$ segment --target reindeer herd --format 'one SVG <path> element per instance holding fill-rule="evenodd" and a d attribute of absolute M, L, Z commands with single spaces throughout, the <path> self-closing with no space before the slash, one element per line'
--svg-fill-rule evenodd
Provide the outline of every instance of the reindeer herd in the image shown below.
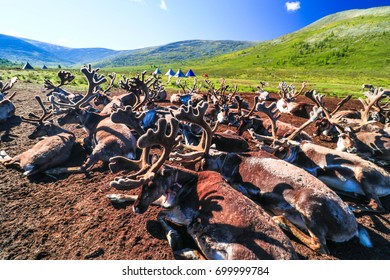
<path fill-rule="evenodd" d="M 0 151 L 0 162 L 6 166 L 19 165 L 27 177 L 39 173 L 56 178 L 61 174 L 91 172 L 99 161 L 107 164 L 111 172 L 118 175 L 110 184 L 112 189 L 126 190 L 139 189 L 138 195 L 111 194 L 106 197 L 113 203 L 133 202 L 133 211 L 138 214 L 144 214 L 150 205 L 161 207 L 158 219 L 176 258 L 199 259 L 299 259 L 286 233 L 292 235 L 309 248 L 321 254 L 329 254 L 327 241 L 344 242 L 356 238 L 365 247 L 374 247 L 366 230 L 356 220 L 354 211 L 382 212 L 387 210 L 379 199 L 390 194 L 389 155 L 390 114 L 389 101 L 390 91 L 363 84 L 363 90 L 368 89 L 360 100 L 363 106 L 361 111 L 340 110 L 352 97 L 346 97 L 332 110 L 326 106 L 326 98 L 303 85 L 298 92 L 293 85 L 282 82 L 278 88 L 280 99 L 272 99 L 264 89 L 266 83 L 261 82 L 254 96 L 253 107 L 239 95 L 237 87 L 230 87 L 223 78 L 218 89 L 209 79 L 200 84 L 195 78 L 192 87 L 178 80 L 179 93 L 170 95 L 170 103 L 160 77 L 154 74 L 146 78 L 146 73 L 131 78 L 123 77 L 118 86 L 126 93 L 114 96 L 109 95 L 116 79 L 115 72 L 105 77 L 90 65 L 80 68 L 88 83 L 86 94 L 72 93 L 64 89 L 75 77 L 68 71 L 59 71 L 60 84 L 56 85 L 46 79 L 44 85 L 47 90 L 47 100 L 35 97 L 42 111 L 41 117 L 31 113 L 21 119 L 36 126 L 29 139 L 40 139 L 33 147 L 12 158 L 4 151 Z M 86 161 L 80 166 L 64 167 L 77 140 L 74 133 L 64 128 L 64 124 L 76 124 L 85 130 L 84 147 L 89 153 Z M 0 122 L 5 123 L 14 116 L 15 108 L 7 94 L 18 79 L 14 78 L 6 84 L 0 83 Z M 279 120 L 282 114 L 289 114 L 308 119 L 300 128 Z M 171 224 L 183 225 L 197 246 L 193 249 L 186 245 L 181 235 Z M 313 136 L 337 143 L 337 149 L 331 149 L 313 142 Z M 316 132 L 311 136 L 304 131 L 310 125 L 316 126 Z M 356 199 L 356 203 L 346 202 L 341 198 L 347 195 Z M 308 102 L 296 102 L 299 95 L 305 96 Z M 230 128 L 221 133 L 221 125 Z"/>

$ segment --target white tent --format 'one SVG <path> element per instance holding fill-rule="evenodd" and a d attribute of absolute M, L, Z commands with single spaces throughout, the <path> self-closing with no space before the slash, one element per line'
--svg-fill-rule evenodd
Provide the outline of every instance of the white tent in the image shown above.
<path fill-rule="evenodd" d="M 180 69 L 175 73 L 174 77 L 185 77 L 185 76 L 181 69 Z"/>
<path fill-rule="evenodd" d="M 159 68 L 156 68 L 156 69 L 153 73 L 158 75 L 161 74 L 162 74 L 162 73 Z"/>
<path fill-rule="evenodd" d="M 175 74 L 175 72 L 170 68 L 165 75 L 168 76 L 174 76 Z"/>
<path fill-rule="evenodd" d="M 196 76 L 192 69 L 189 69 L 185 76 L 188 77 L 195 77 Z"/>

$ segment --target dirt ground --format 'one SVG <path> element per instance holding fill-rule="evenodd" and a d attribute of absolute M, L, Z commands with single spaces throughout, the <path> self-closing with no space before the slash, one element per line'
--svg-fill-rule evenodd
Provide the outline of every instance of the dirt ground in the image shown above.
<path fill-rule="evenodd" d="M 96 166 L 91 174 L 62 175 L 58 180 L 39 174 L 28 178 L 23 176 L 21 170 L 14 168 L 6 168 L 0 164 L 0 259 L 27 259 L 78 260 L 91 259 L 108 260 L 155 259 L 159 260 L 174 259 L 156 216 L 159 210 L 157 207 L 151 207 L 144 215 L 137 215 L 133 213 L 131 205 L 112 205 L 106 197 L 107 194 L 121 192 L 109 187 L 109 183 L 115 176 L 103 165 Z M 297 252 L 302 259 L 382 260 L 390 260 L 390 197 L 382 198 L 382 203 L 387 210 L 385 214 L 357 214 L 358 222 L 367 229 L 374 245 L 371 249 L 362 247 L 356 239 L 343 243 L 327 243 L 331 254 L 327 256 L 315 253 L 290 236 Z M 8 136 L 1 132 L 0 150 L 5 150 L 10 156 L 14 156 L 35 144 L 37 140 L 28 140 L 27 135 L 34 127 L 30 124 L 21 122 L 16 116 L 12 121 L 13 126 Z M 20 83 L 16 87 L 17 94 L 14 99 L 17 117 L 32 111 L 39 115 L 39 108 L 32 97 L 37 94 L 44 98 L 43 87 Z M 85 160 L 86 154 L 81 145 L 77 144 L 73 150 L 71 159 L 66 166 L 78 166 Z M 283 115 L 281 120 L 290 122 L 297 126 L 306 121 L 302 118 Z M 344 107 L 348 108 L 360 108 L 359 101 L 353 100 Z M 334 108 L 339 100 L 327 98 L 327 107 Z M 86 134 L 80 129 L 76 130 L 74 126 L 68 126 L 77 133 L 80 141 Z M 252 103 L 252 94 L 247 93 L 240 95 Z M 334 147 L 334 143 L 320 142 L 325 145 Z M 314 126 L 309 126 L 306 131 L 312 133 Z M 218 130 L 223 130 L 227 127 L 221 126 Z"/>

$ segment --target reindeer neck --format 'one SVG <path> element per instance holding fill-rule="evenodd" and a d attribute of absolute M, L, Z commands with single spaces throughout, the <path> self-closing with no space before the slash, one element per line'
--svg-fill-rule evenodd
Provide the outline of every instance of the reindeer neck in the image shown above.
<path fill-rule="evenodd" d="M 82 113 L 79 118 L 80 118 L 81 123 L 85 129 L 89 134 L 93 133 L 96 129 L 97 125 L 103 120 L 109 116 L 107 115 L 105 115 L 86 111 Z"/>
<path fill-rule="evenodd" d="M 65 129 L 57 125 L 52 125 L 47 131 L 47 135 L 50 136 L 57 135 L 62 133 L 66 133 L 74 135 L 75 134 L 70 131 Z"/>

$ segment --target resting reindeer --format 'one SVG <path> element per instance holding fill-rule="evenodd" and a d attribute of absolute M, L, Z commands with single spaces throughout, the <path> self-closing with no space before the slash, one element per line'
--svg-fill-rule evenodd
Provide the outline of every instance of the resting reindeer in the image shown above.
<path fill-rule="evenodd" d="M 358 225 L 353 214 L 349 209 L 347 204 L 342 201 L 336 193 L 331 190 L 322 182 L 302 169 L 286 162 L 264 151 L 237 154 L 231 153 L 214 152 L 207 156 L 207 149 L 204 148 L 205 156 L 202 160 L 202 170 L 210 170 L 219 172 L 233 187 L 253 200 L 259 202 L 273 214 L 275 220 L 290 231 L 305 244 L 312 249 L 324 253 L 329 253 L 326 244 L 326 239 L 338 242 L 343 242 L 357 236 L 363 245 L 372 246 L 365 229 L 358 229 Z M 194 122 L 202 127 L 204 131 L 210 133 L 211 129 L 205 122 L 193 117 L 195 109 L 190 108 L 186 109 L 182 107 L 174 116 L 181 121 Z M 176 162 L 182 155 L 172 154 Z M 310 236 L 308 236 L 296 227 L 306 230 Z M 183 162 L 187 156 L 183 155 Z"/>
<path fill-rule="evenodd" d="M 369 159 L 374 162 L 378 163 L 383 160 L 386 162 L 390 162 L 390 136 L 384 131 L 378 128 L 374 130 L 372 125 L 373 121 L 369 121 L 369 114 L 370 110 L 374 104 L 377 104 L 382 97 L 385 91 L 378 92 L 368 95 L 367 100 L 360 99 L 365 109 L 361 111 L 361 120 L 359 129 L 343 125 L 339 117 L 334 117 L 339 108 L 351 98 L 351 96 L 346 97 L 338 104 L 336 109 L 332 112 L 328 109 L 326 107 L 323 101 L 324 96 L 311 92 L 306 93 L 306 96 L 313 100 L 319 106 L 324 109 L 325 117 L 320 122 L 316 121 L 317 130 L 317 134 L 321 133 L 329 135 L 331 133 L 338 136 L 337 149 L 339 151 L 346 151 L 350 153 L 356 153 L 364 158 Z M 328 123 L 328 129 L 324 129 L 323 123 Z M 368 124 L 370 127 L 368 131 L 367 130 Z"/>
<path fill-rule="evenodd" d="M 4 122 L 7 122 L 7 120 L 14 116 L 15 111 L 15 107 L 11 100 L 14 97 L 15 93 L 14 93 L 9 96 L 6 95 L 10 94 L 8 92 L 14 85 L 17 81 L 18 79 L 15 77 L 8 82 L 4 84 L 0 80 L 0 124 Z"/>
<path fill-rule="evenodd" d="M 302 141 L 299 143 L 293 141 L 294 137 L 310 123 L 315 121 L 315 118 L 311 118 L 304 124 L 293 134 L 286 139 L 279 140 L 271 137 L 266 137 L 253 134 L 254 138 L 264 141 L 274 141 L 274 148 L 263 147 L 268 151 L 273 152 L 276 156 L 304 169 L 319 179 L 337 192 L 357 194 L 365 196 L 370 200 L 368 207 L 363 210 L 379 212 L 385 211 L 378 197 L 386 196 L 390 194 L 390 176 L 385 170 L 370 162 L 355 155 L 333 150 L 313 143 L 308 141 Z M 265 105 L 258 103 L 257 110 L 268 112 Z M 276 121 L 271 113 L 267 114 L 274 123 Z"/>
<path fill-rule="evenodd" d="M 298 93 L 293 85 L 288 85 L 284 82 L 281 82 L 278 87 L 279 91 L 280 98 L 277 102 L 277 107 L 281 113 L 286 114 L 284 113 L 305 118 L 310 118 L 309 112 L 310 113 L 314 105 L 303 102 L 297 102 L 296 99 L 298 96 L 302 94 L 307 84 L 302 83 L 302 87 Z"/>
<path fill-rule="evenodd" d="M 51 81 L 49 79 L 45 79 L 44 82 L 44 86 L 49 92 L 45 95 L 49 97 L 52 96 L 57 99 L 64 103 L 76 102 L 82 98 L 82 94 L 68 92 L 68 91 L 62 88 L 63 86 L 68 84 L 72 82 L 73 81 L 75 77 L 71 72 L 62 70 L 57 73 L 60 80 L 60 84 L 56 85 Z M 52 104 L 53 108 L 56 110 L 55 104 Z"/>
<path fill-rule="evenodd" d="M 91 65 L 80 68 L 81 72 L 85 75 L 88 81 L 88 87 L 87 94 L 80 100 L 76 103 L 72 104 L 66 104 L 56 103 L 56 105 L 62 109 L 66 115 L 59 118 L 58 123 L 63 126 L 66 123 L 78 123 L 82 125 L 87 132 L 93 144 L 93 151 L 82 167 L 57 169 L 51 170 L 52 174 L 72 172 L 83 172 L 90 169 L 99 161 L 108 162 L 111 157 L 119 155 L 124 155 L 130 158 L 135 158 L 136 150 L 136 141 L 129 128 L 124 124 L 120 124 L 112 122 L 109 115 L 94 113 L 82 108 L 90 100 L 94 97 L 95 88 L 106 81 L 105 77 L 97 74 L 97 70 L 92 70 Z"/>
<path fill-rule="evenodd" d="M 25 171 L 23 175 L 28 176 L 43 172 L 51 168 L 59 165 L 67 161 L 70 155 L 75 139 L 74 134 L 51 123 L 45 121 L 51 116 L 45 108 L 39 96 L 35 97 L 43 111 L 42 117 L 30 118 L 21 117 L 23 120 L 37 125 L 33 133 L 28 136 L 31 140 L 39 137 L 48 136 L 40 141 L 28 150 L 12 158 L 6 155 L 4 151 L 1 152 L 2 159 L 0 161 L 7 166 L 17 163 Z"/>
<path fill-rule="evenodd" d="M 252 115 L 256 109 L 256 105 L 259 101 L 259 97 L 256 96 L 254 99 L 254 104 L 252 108 L 249 113 L 241 117 L 240 125 L 237 129 L 238 135 L 242 135 L 245 131 L 251 129 L 254 133 L 258 134 L 271 136 L 272 132 L 276 131 L 276 137 L 279 138 L 287 137 L 296 131 L 297 127 L 287 123 L 277 120 L 275 124 L 277 128 L 274 130 L 272 127 L 273 123 L 267 118 L 263 118 L 257 115 L 253 116 Z M 297 136 L 297 141 L 306 140 L 313 140 L 306 132 L 302 131 Z"/>
<path fill-rule="evenodd" d="M 144 161 L 140 167 L 140 171 L 128 178 L 114 181 L 111 185 L 132 188 L 141 187 L 141 191 L 135 202 L 133 208 L 135 212 L 140 214 L 145 212 L 151 204 L 158 204 L 168 209 L 159 213 L 158 218 L 165 232 L 170 245 L 176 257 L 216 259 L 239 259 L 243 260 L 258 259 L 297 259 L 297 256 L 289 240 L 266 212 L 260 207 L 228 185 L 220 174 L 210 171 L 196 172 L 183 168 L 163 165 L 175 143 L 176 134 L 178 129 L 178 120 L 170 119 L 170 134 L 166 136 L 167 123 L 165 119 L 160 119 L 157 131 L 149 129 L 146 134 L 140 137 L 137 144 L 146 152 L 152 146 L 160 144 L 163 148 L 163 153 L 157 162 L 150 166 Z M 178 233 L 169 225 L 168 220 L 185 226 L 188 233 L 195 241 L 201 253 L 185 247 Z M 129 199 L 129 197 L 121 195 L 110 195 L 109 198 L 113 201 L 121 201 Z M 203 106 L 201 111 L 208 106 Z"/>
<path fill-rule="evenodd" d="M 192 88 L 188 87 L 186 81 L 185 81 L 183 85 L 180 78 L 177 82 L 177 86 L 181 88 L 183 92 L 181 93 L 176 94 L 172 94 L 170 98 L 170 102 L 173 104 L 187 104 L 191 102 L 196 105 L 199 101 L 205 100 L 205 96 L 204 96 L 200 93 L 200 89 L 202 85 L 197 86 L 197 80 L 195 77 L 194 82 Z"/>

